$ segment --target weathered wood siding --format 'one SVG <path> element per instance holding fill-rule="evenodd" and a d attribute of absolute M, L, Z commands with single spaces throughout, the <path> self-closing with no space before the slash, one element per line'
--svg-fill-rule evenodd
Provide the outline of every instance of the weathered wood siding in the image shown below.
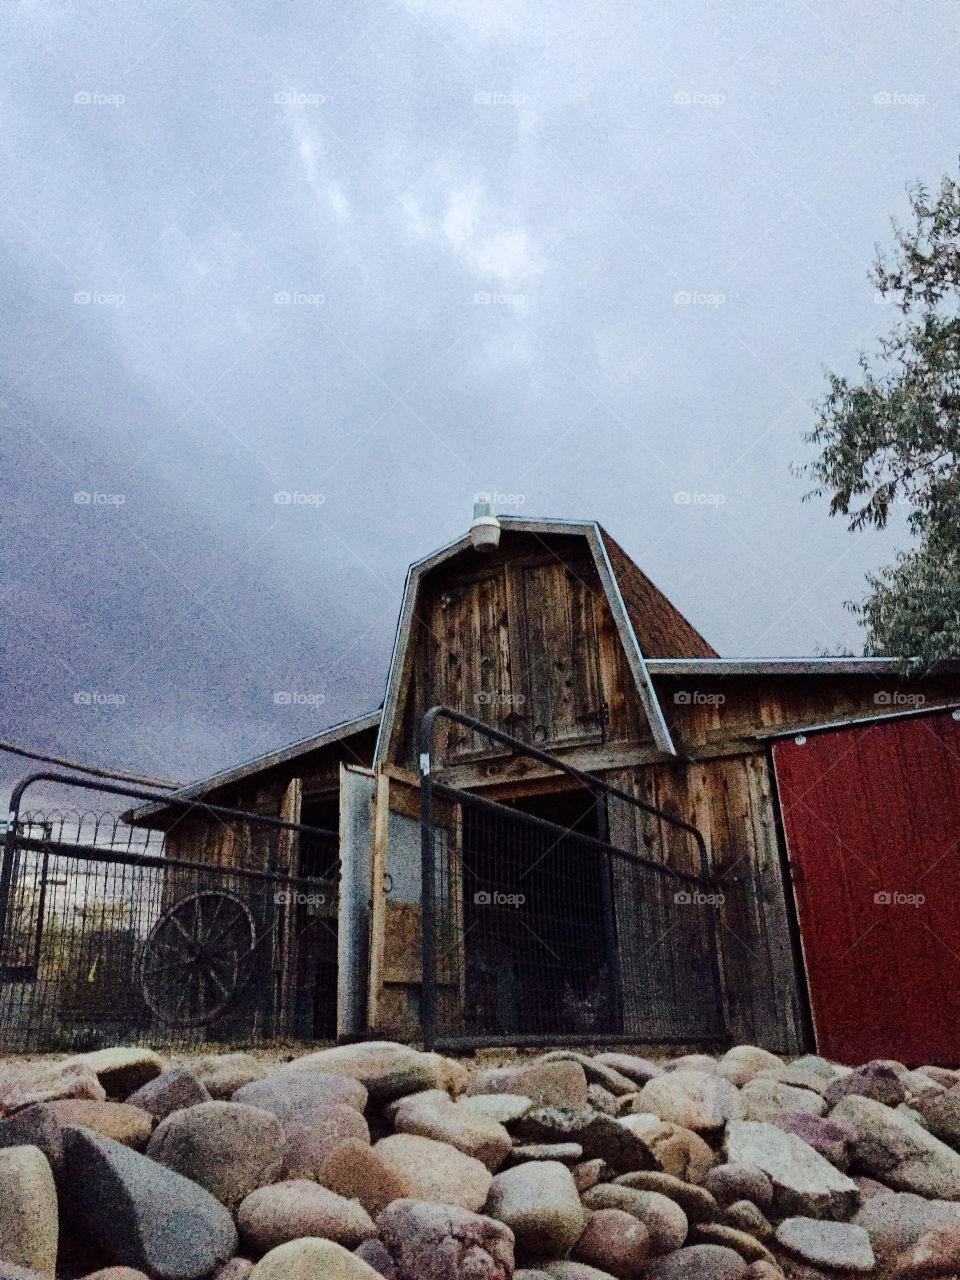
<path fill-rule="evenodd" d="M 416 729 L 422 714 L 434 704 L 444 704 L 545 749 L 561 750 L 607 743 L 635 743 L 651 741 L 607 599 L 581 539 L 560 539 L 548 552 L 534 541 L 484 560 L 469 571 L 447 565 L 425 580 L 414 626 L 410 684 L 406 692 L 399 762 L 409 767 L 414 763 Z M 452 764 L 502 756 L 505 752 L 479 735 L 452 724 L 438 725 L 437 757 Z"/>

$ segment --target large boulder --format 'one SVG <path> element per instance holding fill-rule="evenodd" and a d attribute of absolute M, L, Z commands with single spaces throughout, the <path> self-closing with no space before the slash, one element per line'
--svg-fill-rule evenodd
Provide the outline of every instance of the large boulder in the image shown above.
<path fill-rule="evenodd" d="M 63 1150 L 62 1127 L 48 1104 L 35 1104 L 0 1120 L 0 1149 L 21 1146 L 36 1146 L 43 1152 L 55 1172 L 60 1168 Z"/>
<path fill-rule="evenodd" d="M 662 1120 L 676 1124 L 698 1133 L 712 1133 L 722 1129 L 728 1120 L 740 1118 L 741 1112 L 740 1098 L 737 1090 L 732 1084 L 715 1073 L 689 1069 L 683 1069 L 665 1073 L 648 1081 L 642 1088 L 632 1108 L 636 1112 L 651 1113 Z"/>
<path fill-rule="evenodd" d="M 114 1262 L 143 1270 L 156 1280 L 197 1280 L 208 1275 L 237 1252 L 237 1233 L 230 1213 L 201 1186 L 125 1146 L 79 1127 L 64 1129 L 64 1170 L 61 1190 L 72 1215 L 82 1229 Z"/>
<path fill-rule="evenodd" d="M 264 1078 L 267 1074 L 266 1067 L 249 1053 L 238 1051 L 229 1053 L 206 1055 L 195 1060 L 190 1066 L 193 1074 L 207 1090 L 211 1098 L 218 1101 L 229 1101 L 239 1089 L 255 1080 Z"/>
<path fill-rule="evenodd" d="M 284 1132 L 275 1116 L 260 1109 L 227 1102 L 209 1102 L 171 1113 L 156 1129 L 147 1147 L 147 1156 L 202 1186 L 232 1210 L 251 1192 L 277 1179 L 283 1170 Z"/>
<path fill-rule="evenodd" d="M 747 1264 L 739 1254 L 728 1247 L 710 1244 L 699 1244 L 685 1247 L 675 1252 L 659 1258 L 650 1266 L 645 1274 L 648 1280 L 742 1280 L 747 1274 Z"/>
<path fill-rule="evenodd" d="M 800 1112 L 785 1112 L 774 1117 L 771 1123 L 784 1131 L 798 1136 L 842 1172 L 847 1172 L 852 1155 L 855 1134 L 848 1126 L 838 1122 L 832 1117 Z"/>
<path fill-rule="evenodd" d="M 78 1062 L 36 1068 L 31 1063 L 31 1070 L 0 1079 L 0 1111 L 9 1114 L 38 1103 L 67 1098 L 106 1099 L 106 1090 L 89 1064 Z"/>
<path fill-rule="evenodd" d="M 960 1150 L 960 1095 L 952 1091 L 947 1091 L 932 1085 L 912 1097 L 911 1106 L 923 1119 L 929 1131 L 936 1137 L 956 1150 Z"/>
<path fill-rule="evenodd" d="M 939 1227 L 952 1227 L 960 1229 L 960 1203 L 925 1198 L 912 1193 L 897 1192 L 871 1179 L 861 1177 L 857 1180 L 861 1195 L 861 1203 L 851 1222 L 866 1229 L 880 1266 L 889 1268 L 897 1257 L 915 1245 L 925 1234 Z"/>
<path fill-rule="evenodd" d="M 604 1208 L 591 1214 L 583 1231 L 571 1250 L 572 1259 L 598 1267 L 620 1280 L 637 1280 L 641 1275 L 652 1253 L 650 1234 L 644 1224 L 625 1211 L 614 1208 Z"/>
<path fill-rule="evenodd" d="M 402 1169 L 398 1170 L 394 1161 L 386 1159 L 368 1145 L 358 1142 L 348 1142 L 339 1147 L 328 1157 L 320 1171 L 318 1182 L 348 1199 L 357 1199 L 371 1216 L 376 1216 L 394 1200 L 414 1196 L 414 1183 Z"/>
<path fill-rule="evenodd" d="M 659 1192 L 615 1184 L 601 1183 L 582 1196 L 583 1205 L 592 1211 L 615 1209 L 628 1213 L 647 1228 L 652 1254 L 661 1254 L 678 1249 L 686 1242 L 689 1226 L 686 1214 L 678 1203 Z"/>
<path fill-rule="evenodd" d="M 586 1218 L 570 1169 L 558 1162 L 532 1162 L 501 1172 L 493 1180 L 485 1208 L 487 1215 L 510 1227 L 515 1236 L 518 1253 L 527 1257 L 562 1256 L 571 1248 L 584 1229 Z"/>
<path fill-rule="evenodd" d="M 190 1068 L 181 1066 L 162 1073 L 146 1083 L 128 1097 L 126 1102 L 147 1112 L 159 1121 L 174 1111 L 212 1100 L 211 1095 L 205 1086 Z"/>
<path fill-rule="evenodd" d="M 830 1115 L 833 1121 L 847 1125 L 854 1133 L 853 1165 L 857 1170 L 879 1179 L 895 1190 L 914 1192 L 931 1198 L 960 1199 L 960 1155 L 923 1128 L 902 1111 L 894 1110 L 867 1097 L 852 1095 L 841 1100 Z"/>
<path fill-rule="evenodd" d="M 730 1048 L 717 1063 L 717 1073 L 739 1088 L 751 1081 L 762 1071 L 777 1071 L 784 1065 L 780 1058 L 766 1050 L 752 1045 L 741 1045 Z"/>
<path fill-rule="evenodd" d="M 394 1127 L 397 1132 L 423 1136 L 448 1143 L 466 1154 L 478 1159 L 494 1172 L 501 1166 L 513 1146 L 511 1136 L 501 1123 L 475 1114 L 450 1098 L 445 1091 L 433 1090 L 407 1096 L 396 1105 L 393 1118 Z"/>
<path fill-rule="evenodd" d="M 80 1066 L 89 1068 L 97 1077 L 104 1088 L 108 1098 L 122 1101 L 149 1081 L 160 1075 L 164 1069 L 164 1062 L 152 1049 L 139 1047 L 112 1047 L 76 1056 L 67 1060 L 62 1067 Z"/>
<path fill-rule="evenodd" d="M 387 1169 L 403 1180 L 408 1188 L 407 1197 L 457 1206 L 475 1212 L 483 1207 L 490 1189 L 492 1175 L 483 1163 L 446 1143 L 416 1135 L 394 1134 L 380 1140 L 372 1149 Z"/>
<path fill-rule="evenodd" d="M 254 1191 L 241 1202 L 236 1215 L 241 1240 L 247 1250 L 259 1256 L 288 1241 L 307 1236 L 330 1239 L 352 1249 L 377 1233 L 372 1218 L 356 1200 L 348 1200 L 310 1180 L 288 1180 Z"/>
<path fill-rule="evenodd" d="M 555 1062 L 540 1062 L 482 1069 L 473 1074 L 466 1088 L 467 1096 L 503 1093 L 531 1098 L 537 1108 L 581 1108 L 586 1106 L 588 1098 L 588 1082 L 581 1063 L 563 1060 Z"/>
<path fill-rule="evenodd" d="M 284 1124 L 309 1124 L 313 1116 L 330 1104 L 349 1105 L 362 1114 L 366 1110 L 368 1098 L 367 1088 L 360 1082 L 352 1078 L 303 1071 L 297 1072 L 284 1069 L 264 1078 L 247 1083 L 234 1093 L 232 1101 L 270 1111 Z"/>
<path fill-rule="evenodd" d="M 844 1097 L 852 1095 L 867 1097 L 891 1107 L 896 1107 L 908 1098 L 908 1089 L 901 1080 L 905 1069 L 902 1064 L 878 1060 L 869 1062 L 834 1080 L 824 1092 L 824 1099 L 832 1108 Z"/>
<path fill-rule="evenodd" d="M 795 1217 L 784 1220 L 776 1229 L 776 1241 L 787 1253 L 803 1262 L 832 1271 L 855 1274 L 868 1274 L 873 1271 L 876 1261 L 867 1232 L 861 1227 L 846 1223 L 822 1221 L 804 1217 Z"/>
<path fill-rule="evenodd" d="M 54 1276 L 58 1245 L 58 1199 L 51 1165 L 41 1150 L 34 1146 L 19 1146 L 0 1149 L 0 1265 L 5 1262 Z"/>
<path fill-rule="evenodd" d="M 418 1280 L 510 1280 L 514 1273 L 514 1234 L 508 1227 L 497 1221 L 455 1207 L 409 1199 L 399 1199 L 377 1217 L 377 1229 L 403 1280 L 414 1277 Z"/>
<path fill-rule="evenodd" d="M 311 1237 L 306 1237 L 286 1243 L 272 1250 L 259 1261 L 251 1273 L 251 1280 L 382 1280 L 381 1275 L 360 1258 L 335 1242 Z"/>
<path fill-rule="evenodd" d="M 78 1099 L 67 1099 L 44 1104 L 61 1126 L 79 1125 L 140 1151 L 145 1149 L 153 1130 L 153 1116 L 133 1105 L 116 1102 L 102 1102 Z"/>
<path fill-rule="evenodd" d="M 702 1182 L 706 1174 L 718 1161 L 712 1149 L 701 1136 L 686 1128 L 660 1119 L 653 1115 L 641 1113 L 623 1116 L 618 1123 L 640 1139 L 650 1156 L 650 1166 L 676 1177 L 698 1184 Z"/>
<path fill-rule="evenodd" d="M 420 1052 L 406 1045 L 390 1042 L 365 1042 L 322 1050 L 296 1059 L 282 1068 L 281 1074 L 288 1072 L 304 1072 L 347 1077 L 363 1083 L 373 1101 L 386 1101 L 423 1090 L 440 1089 L 460 1093 L 466 1085 L 469 1075 L 461 1065 L 438 1054 Z"/>
<path fill-rule="evenodd" d="M 855 1210 L 859 1197 L 856 1184 L 839 1171 L 799 1137 L 769 1124 L 750 1121 L 733 1121 L 728 1125 L 725 1140 L 725 1152 L 729 1163 L 757 1167 L 767 1174 L 772 1183 L 774 1207 L 779 1216 L 799 1214 L 830 1219 L 847 1219 Z"/>
<path fill-rule="evenodd" d="M 953 1224 L 937 1227 L 926 1233 L 912 1246 L 896 1258 L 893 1264 L 892 1273 L 896 1280 L 911 1280 L 922 1277 L 954 1277 L 960 1274 L 960 1227 Z"/>
<path fill-rule="evenodd" d="M 288 1177 L 317 1179 L 328 1157 L 347 1143 L 359 1142 L 365 1144 L 370 1142 L 369 1128 L 363 1115 L 353 1107 L 342 1103 L 330 1103 L 316 1109 L 308 1123 L 298 1124 L 289 1120 L 283 1126 L 285 1135 L 284 1164 Z"/>
<path fill-rule="evenodd" d="M 742 1119 L 764 1122 L 773 1122 L 777 1116 L 783 1113 L 803 1113 L 821 1117 L 827 1110 L 827 1104 L 823 1096 L 813 1090 L 794 1086 L 770 1079 L 754 1079 L 741 1089 Z"/>

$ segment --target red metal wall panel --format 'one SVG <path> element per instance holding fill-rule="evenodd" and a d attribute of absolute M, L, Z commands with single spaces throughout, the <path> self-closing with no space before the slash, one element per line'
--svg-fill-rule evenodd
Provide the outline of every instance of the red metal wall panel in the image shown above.
<path fill-rule="evenodd" d="M 819 1052 L 851 1065 L 873 1058 L 894 1058 L 909 1064 L 932 1063 L 957 1066 L 960 1057 L 960 726 L 947 711 L 778 741 L 774 755 Z"/>

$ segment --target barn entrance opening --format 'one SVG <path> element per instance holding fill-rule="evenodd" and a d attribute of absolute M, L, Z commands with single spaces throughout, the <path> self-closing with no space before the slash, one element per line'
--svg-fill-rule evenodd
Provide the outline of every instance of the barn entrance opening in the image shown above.
<path fill-rule="evenodd" d="M 610 1034 L 620 1030 L 615 981 L 609 962 L 615 927 L 610 908 L 610 863 L 578 838 L 598 836 L 597 799 L 587 788 L 578 788 L 510 800 L 505 807 L 518 816 L 508 819 L 493 810 L 464 806 L 463 830 L 465 991 L 466 1020 L 471 1029 L 496 1035 Z"/>
<path fill-rule="evenodd" d="M 304 1023 L 300 1029 L 301 1038 L 322 1041 L 335 1040 L 337 1033 L 338 944 L 338 903 L 335 896 L 321 893 L 299 905 L 299 987 L 309 995 L 304 1002 Z M 339 846 L 333 849 L 328 841 L 310 838 L 309 830 L 313 828 L 332 831 L 339 830 L 339 792 L 332 795 L 303 800 L 300 819 L 304 827 L 299 843 L 299 876 L 332 887 L 335 892 L 339 877 Z"/>

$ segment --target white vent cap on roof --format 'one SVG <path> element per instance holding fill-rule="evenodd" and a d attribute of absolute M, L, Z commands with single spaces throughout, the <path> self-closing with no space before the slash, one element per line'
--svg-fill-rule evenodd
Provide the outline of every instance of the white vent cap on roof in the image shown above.
<path fill-rule="evenodd" d="M 489 552 L 495 550 L 500 543 L 501 527 L 499 520 L 495 514 L 488 495 L 477 494 L 474 504 L 474 513 L 469 532 L 473 547 L 480 552 Z"/>

